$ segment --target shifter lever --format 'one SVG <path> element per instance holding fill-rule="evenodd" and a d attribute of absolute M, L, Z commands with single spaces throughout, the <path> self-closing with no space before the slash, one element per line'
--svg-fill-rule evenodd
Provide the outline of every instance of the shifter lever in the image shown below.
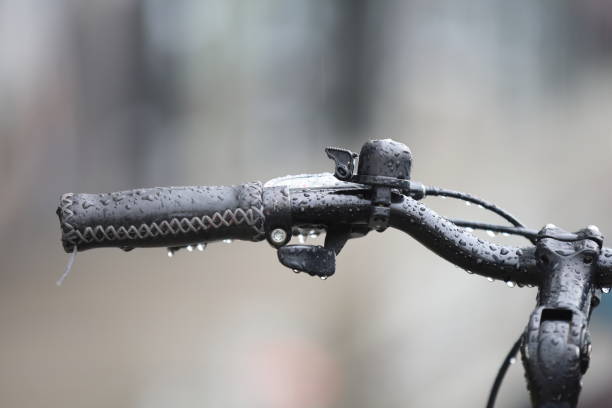
<path fill-rule="evenodd" d="M 335 273 L 335 254 L 333 250 L 321 246 L 305 245 L 287 245 L 278 249 L 277 253 L 279 260 L 283 265 L 296 271 L 302 271 L 307 273 L 312 276 L 318 276 L 323 280 Z"/>

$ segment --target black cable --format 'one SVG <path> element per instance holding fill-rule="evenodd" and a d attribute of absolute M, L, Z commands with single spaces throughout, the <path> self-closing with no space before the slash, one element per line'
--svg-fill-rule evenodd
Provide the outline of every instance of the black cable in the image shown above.
<path fill-rule="evenodd" d="M 513 362 L 512 360 L 515 359 L 520 347 L 522 342 L 523 337 L 522 334 L 514 344 L 506 357 L 503 362 L 498 372 L 490 392 L 486 407 L 487 408 L 494 408 L 495 401 L 503 380 L 507 371 L 509 367 Z"/>
<path fill-rule="evenodd" d="M 493 204 L 473 196 L 469 194 L 457 191 L 444 189 L 436 187 L 425 187 L 425 196 L 441 196 L 459 199 L 479 205 L 495 213 L 508 221 L 516 227 L 525 227 L 518 219 L 506 211 Z"/>
<path fill-rule="evenodd" d="M 579 241 L 585 239 L 584 237 L 573 233 L 564 233 L 542 234 L 538 231 L 531 229 L 519 227 L 515 227 L 503 226 L 486 223 L 452 219 L 447 219 L 451 222 L 460 227 L 485 230 L 523 236 L 533 242 L 535 242 L 537 238 L 552 238 L 559 241 L 570 242 Z"/>
<path fill-rule="evenodd" d="M 500 233 L 504 233 L 523 236 L 531 240 L 536 238 L 538 235 L 538 231 L 522 227 L 518 227 L 504 226 L 493 224 L 478 222 L 469 221 L 456 219 L 450 219 L 448 220 L 460 227 L 491 231 Z"/>

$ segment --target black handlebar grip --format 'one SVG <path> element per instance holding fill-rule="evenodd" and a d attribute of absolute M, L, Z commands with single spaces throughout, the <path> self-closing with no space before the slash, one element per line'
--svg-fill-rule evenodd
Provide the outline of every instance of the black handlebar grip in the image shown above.
<path fill-rule="evenodd" d="M 203 187 L 176 187 L 141 189 L 113 193 L 91 194 L 78 194 L 70 193 L 62 195 L 57 213 L 59 217 L 62 231 L 62 243 L 66 252 L 72 252 L 75 247 L 79 251 L 99 247 L 118 247 L 126 249 L 137 247 L 166 247 L 179 246 L 225 239 L 234 239 L 258 241 L 264 239 L 264 219 L 261 183 L 256 182 L 235 186 Z"/>

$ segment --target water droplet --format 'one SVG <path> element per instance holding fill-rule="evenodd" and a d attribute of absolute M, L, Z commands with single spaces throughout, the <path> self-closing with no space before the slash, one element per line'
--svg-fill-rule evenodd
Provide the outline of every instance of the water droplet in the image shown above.
<path fill-rule="evenodd" d="M 234 241 L 231 239 L 225 239 L 221 242 L 228 244 L 232 243 Z"/>
<path fill-rule="evenodd" d="M 494 282 L 494 279 L 490 277 L 489 277 L 486 279 L 490 282 Z"/>
<path fill-rule="evenodd" d="M 325 280 L 329 277 L 325 276 L 320 276 L 321 281 L 322 280 Z"/>
<path fill-rule="evenodd" d="M 174 255 L 174 251 L 172 250 L 168 250 L 167 252 L 167 256 L 170 258 L 172 258 Z"/>
<path fill-rule="evenodd" d="M 465 201 L 465 205 L 467 206 L 471 206 L 472 205 L 471 202 L 467 201 Z"/>
<path fill-rule="evenodd" d="M 512 357 L 509 361 L 510 364 L 515 364 L 516 362 L 516 358 Z"/>
<path fill-rule="evenodd" d="M 470 233 L 474 232 L 474 229 L 470 227 L 466 227 L 465 230 L 465 231 Z"/>
<path fill-rule="evenodd" d="M 602 287 L 602 292 L 606 294 L 608 294 L 610 292 L 610 288 L 608 287 L 604 287 L 603 289 Z"/>
<path fill-rule="evenodd" d="M 590 225 L 586 228 L 591 232 L 595 234 L 601 233 L 598 227 L 594 225 Z"/>
<path fill-rule="evenodd" d="M 510 236 L 510 234 L 506 232 L 504 232 L 503 231 L 502 236 L 506 237 Z"/>
<path fill-rule="evenodd" d="M 507 281 L 506 284 L 508 287 L 513 288 L 514 288 L 516 284 L 514 283 L 516 282 L 511 281 Z"/>
<path fill-rule="evenodd" d="M 299 273 L 301 272 L 297 269 L 293 269 L 292 271 L 297 274 L 298 273 Z"/>
<path fill-rule="evenodd" d="M 305 235 L 304 235 L 300 233 L 298 236 L 298 240 L 300 244 L 304 244 L 306 242 L 306 238 Z"/>
<path fill-rule="evenodd" d="M 492 230 L 488 230 L 487 229 L 486 234 L 491 237 L 495 237 L 496 236 L 495 232 L 492 231 Z"/>
<path fill-rule="evenodd" d="M 197 246 L 198 251 L 202 251 L 206 248 L 206 244 L 200 243 L 198 243 Z"/>
<path fill-rule="evenodd" d="M 313 238 L 314 239 L 318 237 L 320 235 L 314 230 L 310 230 L 308 234 L 309 239 L 310 238 Z"/>
<path fill-rule="evenodd" d="M 194 249 L 195 248 L 191 245 L 189 245 L 186 247 L 187 251 L 192 252 Z"/>

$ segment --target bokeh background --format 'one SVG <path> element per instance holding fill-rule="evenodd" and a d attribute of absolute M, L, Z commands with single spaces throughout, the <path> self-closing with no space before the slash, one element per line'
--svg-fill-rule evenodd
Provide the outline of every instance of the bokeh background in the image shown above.
<path fill-rule="evenodd" d="M 472 192 L 511 210 L 533 229 L 552 222 L 571 231 L 596 223 L 604 234 L 612 234 L 612 5 L 606 0 L 505 1 L 227 0 L 1 0 L 0 17 L 0 406 L 8 408 L 51 407 L 260 407 L 281 408 L 482 406 L 501 360 L 524 327 L 535 302 L 535 289 L 517 289 L 469 275 L 440 259 L 403 234 L 391 231 L 350 242 L 338 259 L 337 275 L 326 281 L 294 274 L 280 265 L 271 246 L 241 242 L 212 245 L 203 253 L 180 253 L 170 260 L 162 248 L 124 252 L 108 249 L 79 253 L 71 274 L 61 288 L 54 285 L 66 265 L 55 210 L 61 192 L 104 192 L 150 186 L 233 184 L 285 175 L 332 170 L 322 148 L 332 144 L 358 151 L 365 139 L 392 138 L 408 145 L 414 153 L 413 178 L 424 183 Z M 594 349 L 582 396 L 582 407 L 608 407 L 612 398 L 612 303 L 605 297 L 592 322 Z M 514 365 L 498 398 L 499 407 L 529 407 L 521 365 Z M 450 200 L 427 199 L 426 204 L 450 216 L 498 222 L 480 209 Z M 497 242 L 524 244 L 519 238 L 496 237 Z"/>

